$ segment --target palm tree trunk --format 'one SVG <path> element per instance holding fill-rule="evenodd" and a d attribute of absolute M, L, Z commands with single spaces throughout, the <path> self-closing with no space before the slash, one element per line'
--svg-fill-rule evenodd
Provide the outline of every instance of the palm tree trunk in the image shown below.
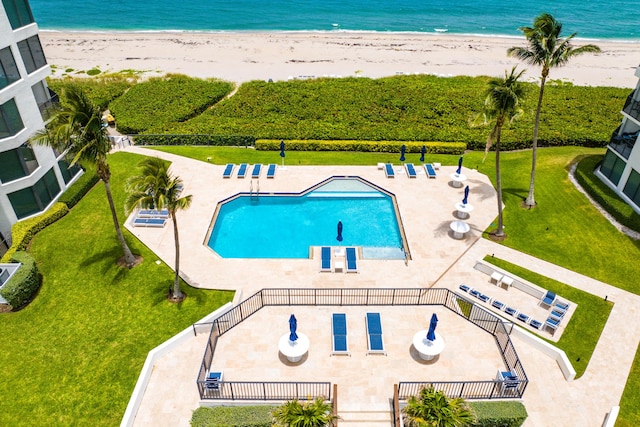
<path fill-rule="evenodd" d="M 498 118 L 496 126 L 496 144 L 495 142 L 496 158 L 495 160 L 496 164 L 496 185 L 497 193 L 498 215 L 498 225 L 495 236 L 499 237 L 504 236 L 503 226 L 502 197 L 501 179 L 500 162 L 500 142 L 501 136 L 502 120 Z"/>
<path fill-rule="evenodd" d="M 172 294 L 174 299 L 182 299 L 184 295 L 180 290 L 179 264 L 180 258 L 180 250 L 178 229 L 176 215 L 176 211 L 171 211 L 171 215 L 173 223 L 174 238 L 175 248 L 175 274 L 174 281 L 173 290 Z"/>
<path fill-rule="evenodd" d="M 537 156 L 537 143 L 541 110 L 544 92 L 544 89 L 547 76 L 543 70 L 536 113 L 534 125 L 534 129 L 532 145 L 532 164 L 530 182 L 529 191 L 525 203 L 526 206 L 532 207 L 536 205 L 534 194 L 535 184 L 535 176 Z"/>
<path fill-rule="evenodd" d="M 118 240 L 122 248 L 124 253 L 124 257 L 127 268 L 132 268 L 135 264 L 135 258 L 131 251 L 126 242 L 119 223 L 113 199 L 110 188 L 110 183 L 108 179 L 107 180 L 103 179 L 107 197 L 111 212 Z"/>

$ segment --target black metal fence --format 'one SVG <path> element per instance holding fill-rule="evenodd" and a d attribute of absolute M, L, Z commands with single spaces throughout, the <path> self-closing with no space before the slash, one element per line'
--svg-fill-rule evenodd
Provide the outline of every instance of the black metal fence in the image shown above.
<path fill-rule="evenodd" d="M 521 398 L 526 386 L 526 381 L 514 381 L 504 382 L 492 380 L 484 381 L 437 382 L 399 382 L 399 400 L 406 400 L 412 396 L 418 396 L 422 388 L 426 388 L 433 387 L 434 390 L 441 391 L 447 396 L 451 398 L 461 398 L 470 400 L 475 399 L 494 399 Z"/>
<path fill-rule="evenodd" d="M 285 383 L 245 382 L 245 388 L 239 388 L 232 394 L 224 392 L 207 393 L 204 385 L 206 376 L 210 369 L 218 337 L 222 335 L 266 306 L 381 306 L 442 305 L 494 336 L 507 370 L 514 371 L 517 375 L 517 387 L 509 387 L 508 394 L 503 392 L 504 383 L 491 380 L 487 381 L 462 381 L 458 382 L 428 381 L 400 384 L 418 384 L 414 386 L 405 385 L 400 395 L 403 399 L 426 384 L 438 385 L 449 396 L 458 396 L 467 398 L 488 399 L 500 397 L 522 397 L 528 383 L 528 379 L 509 336 L 510 326 L 497 316 L 477 305 L 474 301 L 445 288 L 401 288 L 363 289 L 353 288 L 331 289 L 304 289 L 268 288 L 257 292 L 214 320 L 197 381 L 201 399 L 220 399 L 283 400 L 299 398 L 294 394 L 287 396 L 274 388 L 260 386 L 266 384 L 329 384 L 327 383 Z M 263 390 L 262 397 L 256 399 L 252 393 L 257 390 Z M 310 393 L 307 397 L 311 398 L 328 395 Z M 284 390 L 291 391 L 288 385 Z"/>
<path fill-rule="evenodd" d="M 206 381 L 198 381 L 198 388 L 202 399 L 223 400 L 312 400 L 318 397 L 322 397 L 331 401 L 331 382 L 248 382 L 226 381 L 217 382 L 213 387 L 207 387 Z"/>

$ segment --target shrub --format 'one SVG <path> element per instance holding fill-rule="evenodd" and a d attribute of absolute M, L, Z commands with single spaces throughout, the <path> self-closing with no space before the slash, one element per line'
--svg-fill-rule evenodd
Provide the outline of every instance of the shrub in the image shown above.
<path fill-rule="evenodd" d="M 102 109 L 106 109 L 109 103 L 120 96 L 137 81 L 137 77 L 129 74 L 108 74 L 94 77 L 93 78 L 81 77 L 49 78 L 47 83 L 50 88 L 62 96 L 64 95 L 64 88 L 70 85 L 77 85 L 81 87 L 86 95 L 98 106 Z"/>
<path fill-rule="evenodd" d="M 60 197 L 58 201 L 65 204 L 70 209 L 78 203 L 95 185 L 100 179 L 94 170 L 85 170 L 85 173 L 74 182 Z"/>
<path fill-rule="evenodd" d="M 259 405 L 261 406 L 232 406 L 200 407 L 193 412 L 191 423 L 191 427 L 271 427 L 271 413 L 275 406 Z"/>
<path fill-rule="evenodd" d="M 493 402 L 479 401 L 470 401 L 469 405 L 475 413 L 477 417 L 477 422 L 472 426 L 477 427 L 518 427 L 522 425 L 528 416 L 525 406 L 521 402 L 515 401 L 497 401 Z"/>
<path fill-rule="evenodd" d="M 420 153 L 423 145 L 426 146 L 426 153 L 431 154 L 463 154 L 466 148 L 466 143 L 446 142 L 440 143 L 436 142 L 394 141 L 364 141 L 342 140 L 337 141 L 317 140 L 285 140 L 286 150 L 297 151 L 348 151 L 371 152 L 400 152 L 402 144 L 406 146 L 406 153 Z M 281 140 L 257 140 L 254 147 L 258 150 L 274 151 L 280 149 Z"/>
<path fill-rule="evenodd" d="M 57 202 L 44 213 L 33 218 L 15 223 L 12 227 L 12 245 L 2 258 L 1 262 L 7 262 L 12 259 L 14 252 L 26 250 L 31 240 L 38 232 L 67 214 L 69 210 L 66 204 Z"/>
<path fill-rule="evenodd" d="M 5 299 L 13 309 L 19 309 L 28 303 L 39 289 L 41 282 L 41 278 L 36 265 L 35 260 L 29 253 L 20 251 L 14 253 L 11 261 L 23 264 L 13 275 L 3 287 L 0 291 L 0 295 Z"/>
<path fill-rule="evenodd" d="M 255 145 L 255 138 L 248 136 L 230 135 L 226 136 L 222 135 L 191 135 L 145 134 L 140 134 L 133 137 L 135 145 L 158 145 L 162 146 L 181 145 L 195 145 L 218 146 L 251 146 Z"/>

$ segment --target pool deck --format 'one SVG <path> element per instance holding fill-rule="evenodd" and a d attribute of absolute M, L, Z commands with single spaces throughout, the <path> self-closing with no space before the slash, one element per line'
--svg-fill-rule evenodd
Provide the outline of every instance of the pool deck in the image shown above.
<path fill-rule="evenodd" d="M 614 302 L 613 309 L 585 374 L 577 380 L 567 383 L 555 361 L 518 337 L 511 336 L 530 381 L 523 400 L 529 414 L 524 426 L 600 426 L 606 414 L 619 403 L 640 337 L 640 324 L 627 321 L 640 313 L 640 297 L 481 238 L 481 233 L 495 219 L 496 201 L 495 192 L 488 178 L 471 169 L 463 168 L 470 188 L 469 201 L 475 208 L 467 221 L 471 228 L 463 240 L 453 239 L 449 224 L 456 219 L 454 204 L 463 198 L 463 188 L 452 188 L 449 176 L 456 167 L 441 167 L 437 179 L 428 179 L 423 173 L 410 180 L 399 165 L 395 165 L 396 177 L 390 180 L 377 166 L 286 166 L 285 171 L 279 168 L 274 179 L 260 178 L 260 192 L 299 192 L 331 176 L 358 175 L 396 194 L 412 260 L 358 260 L 359 274 L 320 272 L 320 259 L 245 260 L 221 258 L 203 244 L 217 202 L 239 192 L 249 192 L 251 177 L 222 179 L 223 165 L 215 165 L 136 147 L 129 147 L 124 151 L 157 156 L 172 161 L 172 172 L 184 180 L 186 194 L 193 194 L 192 208 L 178 214 L 181 244 L 181 274 L 193 284 L 203 288 L 236 290 L 235 303 L 263 288 L 365 288 L 444 287 L 457 291 L 459 283 L 465 283 L 544 322 L 548 311 L 539 307 L 538 300 L 512 288 L 508 291 L 491 284 L 488 276 L 474 269 L 475 261 L 491 254 Z M 263 310 L 220 339 L 213 363 L 225 371 L 225 379 L 287 380 L 304 379 L 316 370 L 332 373 L 328 380 L 338 384 L 343 425 L 390 425 L 388 420 L 377 423 L 346 423 L 347 419 L 360 411 L 386 413 L 394 382 L 413 379 L 415 369 L 435 380 L 482 377 L 489 380 L 501 366 L 495 345 L 478 344 L 471 354 L 468 343 L 484 342 L 482 337 L 488 335 L 449 316 L 440 307 L 438 330 L 448 343 L 444 353 L 434 363 L 422 364 L 411 352 L 409 343 L 418 323 L 425 328 L 433 309 L 404 310 L 401 318 L 397 307 L 349 308 L 348 315 L 351 357 L 329 357 L 329 334 L 331 312 L 346 312 L 340 308 L 296 307 L 300 330 L 314 337 L 308 358 L 301 365 L 291 366 L 277 354 L 277 341 L 270 345 L 273 333 L 278 336 L 287 331 L 290 308 Z M 198 407 L 199 399 L 195 383 L 208 334 L 200 334 L 164 356 L 156 363 L 135 420 L 135 426 L 188 426 L 192 411 Z M 365 310 L 381 312 L 389 356 L 366 356 L 361 315 Z M 157 254 L 158 258 L 172 266 L 174 254 L 172 226 L 161 229 L 134 228 L 127 224 L 127 228 Z M 540 334 L 555 341 L 562 335 L 562 328 L 553 337 L 547 332 Z M 272 322 L 285 316 L 282 326 Z M 242 334 L 243 328 L 251 329 L 251 334 Z"/>

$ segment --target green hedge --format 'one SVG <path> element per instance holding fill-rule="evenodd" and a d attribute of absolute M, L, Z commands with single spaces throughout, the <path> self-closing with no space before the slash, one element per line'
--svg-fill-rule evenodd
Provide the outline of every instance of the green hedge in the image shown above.
<path fill-rule="evenodd" d="M 175 123 L 184 121 L 201 113 L 210 106 L 218 102 L 232 91 L 233 87 L 232 83 L 212 79 L 204 80 L 177 74 L 170 74 L 163 77 L 153 78 L 137 84 L 120 97 L 109 104 L 109 108 L 116 120 L 117 129 L 122 133 L 135 134 L 146 132 L 153 128 L 162 129 Z"/>
<path fill-rule="evenodd" d="M 230 135 L 197 135 L 149 134 L 140 134 L 133 137 L 135 145 L 167 146 L 182 145 L 225 146 L 255 146 L 255 140 L 252 136 Z"/>
<path fill-rule="evenodd" d="M 454 154 L 459 155 L 463 154 L 466 148 L 466 144 L 453 142 L 444 143 L 432 142 L 398 141 L 363 141 L 343 140 L 339 141 L 315 140 L 286 140 L 285 143 L 286 150 L 297 151 L 347 151 L 370 152 L 400 152 L 403 144 L 406 148 L 406 153 L 420 153 L 423 145 L 426 147 L 426 153 L 431 154 Z M 282 140 L 256 140 L 255 145 L 255 149 L 269 151 L 280 150 L 280 144 Z"/>
<path fill-rule="evenodd" d="M 44 213 L 33 218 L 15 223 L 12 227 L 12 245 L 2 258 L 0 262 L 9 262 L 17 251 L 21 251 L 26 250 L 30 242 L 35 235 L 49 225 L 66 215 L 69 210 L 65 203 L 57 202 Z"/>
<path fill-rule="evenodd" d="M 85 170 L 84 174 L 79 178 L 62 194 L 58 200 L 60 202 L 66 204 L 69 209 L 75 206 L 96 184 L 100 179 L 94 170 Z"/>
<path fill-rule="evenodd" d="M 62 97 L 64 96 L 64 89 L 70 85 L 76 85 L 81 87 L 83 91 L 95 105 L 99 106 L 103 110 L 107 109 L 109 103 L 123 94 L 128 89 L 136 83 L 137 77 L 125 74 L 110 74 L 91 78 L 81 77 L 49 78 L 47 82 L 48 86 Z"/>
<path fill-rule="evenodd" d="M 518 427 L 522 425 L 528 416 L 525 406 L 521 402 L 515 401 L 470 401 L 469 404 L 476 414 L 477 418 L 477 422 L 472 426 L 477 427 Z"/>
<path fill-rule="evenodd" d="M 276 407 L 274 406 L 259 405 L 255 406 L 230 406 L 200 407 L 193 412 L 191 422 L 191 427 L 271 427 L 271 422 L 272 418 L 271 413 Z"/>
<path fill-rule="evenodd" d="M 0 294 L 5 299 L 13 309 L 18 309 L 22 307 L 30 301 L 38 290 L 41 283 L 41 277 L 38 271 L 35 260 L 29 253 L 20 251 L 14 253 L 12 261 L 18 263 L 22 263 L 22 266 L 14 273 L 6 284 L 0 290 Z"/>

